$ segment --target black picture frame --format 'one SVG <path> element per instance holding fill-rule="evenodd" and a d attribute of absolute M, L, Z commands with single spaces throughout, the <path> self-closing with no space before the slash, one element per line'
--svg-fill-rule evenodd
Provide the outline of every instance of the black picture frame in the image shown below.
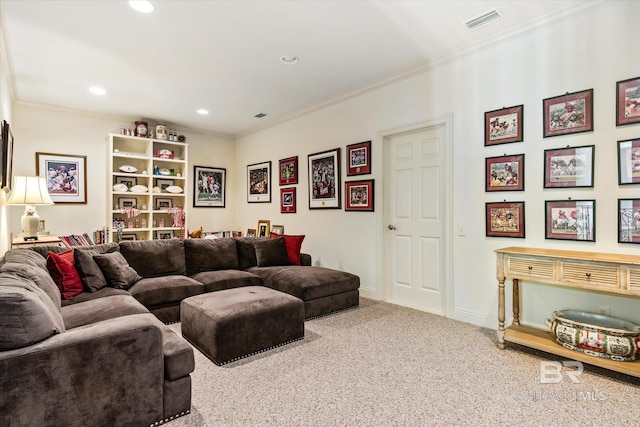
<path fill-rule="evenodd" d="M 589 89 L 548 98 L 543 100 L 543 138 L 593 131 L 593 106 L 594 102 L 593 93 L 593 89 Z"/>
<path fill-rule="evenodd" d="M 634 138 L 636 139 L 622 140 L 617 142 L 618 174 L 618 185 L 640 184 L 640 138 Z"/>
<path fill-rule="evenodd" d="M 640 244 L 640 198 L 632 198 L 628 199 L 618 199 L 618 243 L 631 243 Z"/>
<path fill-rule="evenodd" d="M 4 119 L 1 130 L 0 157 L 0 189 L 6 188 L 9 192 L 12 182 L 13 151 L 14 143 L 13 136 L 8 122 Z"/>
<path fill-rule="evenodd" d="M 549 200 L 545 202 L 545 239 L 584 241 L 595 242 L 596 234 L 596 204 L 595 200 Z"/>
<path fill-rule="evenodd" d="M 248 203 L 271 203 L 271 161 L 252 164 L 247 166 L 247 199 Z"/>
<path fill-rule="evenodd" d="M 517 154 L 513 155 L 508 155 L 485 158 L 485 192 L 512 191 L 524 191 L 525 167 L 525 154 Z"/>
<path fill-rule="evenodd" d="M 341 209 L 340 152 L 340 148 L 333 149 L 308 155 L 308 173 L 309 209 Z"/>
<path fill-rule="evenodd" d="M 371 158 L 372 153 L 371 150 L 371 140 L 354 144 L 347 145 L 346 149 L 347 155 L 347 176 L 370 174 L 372 169 Z"/>
<path fill-rule="evenodd" d="M 588 145 L 590 146 L 569 147 L 544 150 L 544 188 L 561 188 L 594 187 L 594 171 L 595 145 Z"/>
<path fill-rule="evenodd" d="M 485 233 L 486 237 L 498 237 L 521 238 L 525 238 L 525 201 L 520 201 L 508 202 L 487 202 L 485 205 Z"/>
<path fill-rule="evenodd" d="M 640 77 L 636 77 L 634 78 L 628 79 L 616 82 L 616 126 L 620 126 L 640 123 Z"/>
<path fill-rule="evenodd" d="M 375 194 L 375 179 L 367 179 L 369 180 L 349 181 L 345 182 L 345 211 L 374 212 L 375 204 L 374 200 Z"/>
<path fill-rule="evenodd" d="M 226 198 L 226 168 L 199 166 L 194 166 L 193 208 L 194 207 L 225 208 Z"/>
<path fill-rule="evenodd" d="M 485 126 L 485 138 L 484 145 L 488 146 L 519 142 L 523 142 L 524 116 L 524 104 L 509 107 L 505 107 L 496 110 L 485 112 L 484 116 Z"/>

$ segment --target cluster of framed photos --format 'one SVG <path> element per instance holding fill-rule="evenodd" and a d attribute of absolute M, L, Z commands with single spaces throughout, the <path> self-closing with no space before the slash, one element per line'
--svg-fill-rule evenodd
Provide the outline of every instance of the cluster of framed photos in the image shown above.
<path fill-rule="evenodd" d="M 309 209 L 342 209 L 341 184 L 341 152 L 340 148 L 333 149 L 308 155 L 309 199 Z M 298 155 L 280 160 L 278 170 L 280 190 L 280 213 L 296 213 L 297 199 L 297 193 L 295 185 L 299 183 L 299 174 Z M 247 165 L 247 191 L 249 203 L 271 203 L 271 161 Z M 374 180 L 345 181 L 345 211 L 374 211 Z M 371 140 L 347 146 L 347 176 L 371 174 Z"/>
<path fill-rule="evenodd" d="M 594 169 L 595 145 L 544 149 L 544 179 L 543 188 L 573 188 L 594 186 Z M 589 131 L 593 131 L 593 88 L 549 98 L 543 100 L 543 138 Z M 595 200 L 551 200 L 545 201 L 545 239 L 595 241 Z M 525 167 L 525 154 L 501 155 L 485 159 L 485 192 L 514 191 L 524 191 Z M 525 201 L 505 202 L 486 202 L 486 236 L 525 238 Z M 520 105 L 485 112 L 485 147 L 523 141 L 523 122 L 524 105 Z M 616 82 L 616 126 L 640 123 L 640 77 Z M 618 141 L 618 185 L 640 184 L 640 138 Z M 640 199 L 618 199 L 618 243 L 640 243 Z"/>

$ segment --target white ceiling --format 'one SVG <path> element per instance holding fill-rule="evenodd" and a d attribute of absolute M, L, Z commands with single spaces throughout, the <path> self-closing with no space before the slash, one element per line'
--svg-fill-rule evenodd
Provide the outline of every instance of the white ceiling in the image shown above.
<path fill-rule="evenodd" d="M 262 128 L 393 78 L 418 70 L 500 37 L 583 9 L 600 2 L 540 0 L 528 1 L 364 1 L 303 0 L 299 1 L 188 1 L 152 0 L 156 10 L 150 14 L 142 14 L 130 8 L 127 1 L 63 0 L 34 1 L 2 0 L 3 24 L 9 51 L 17 100 L 152 121 L 163 121 L 178 127 L 186 127 L 233 135 L 240 135 Z M 472 31 L 467 29 L 464 22 L 497 6 L 504 15 L 503 19 Z M 102 85 L 108 92 L 98 98 L 87 91 L 90 85 Z M 278 62 L 282 55 L 297 55 L 300 61 L 294 66 Z M 195 111 L 200 108 L 210 110 L 209 116 L 199 116 Z M 261 112 L 269 114 L 261 120 L 252 116 Z"/>

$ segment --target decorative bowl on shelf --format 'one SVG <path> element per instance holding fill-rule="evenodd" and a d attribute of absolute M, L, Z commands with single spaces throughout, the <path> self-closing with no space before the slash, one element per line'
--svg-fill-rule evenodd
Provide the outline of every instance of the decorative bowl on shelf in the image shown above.
<path fill-rule="evenodd" d="M 135 173 L 139 170 L 137 168 L 131 165 L 123 165 L 118 168 L 119 170 L 119 171 L 127 173 Z"/>
<path fill-rule="evenodd" d="M 640 326 L 624 320 L 602 315 L 580 311 L 566 310 L 552 312 L 553 319 L 546 319 L 545 322 L 549 327 L 557 342 L 564 347 L 590 355 L 617 361 L 632 361 L 636 359 L 636 355 L 640 350 Z"/>
<path fill-rule="evenodd" d="M 160 175 L 169 176 L 171 173 L 171 171 L 167 168 L 161 168 L 160 171 Z"/>
<path fill-rule="evenodd" d="M 140 193 L 145 193 L 148 191 L 148 187 L 143 185 L 135 185 L 130 188 L 131 192 Z"/>
<path fill-rule="evenodd" d="M 164 189 L 169 193 L 180 193 L 184 190 L 181 187 L 177 186 L 168 186 Z"/>
<path fill-rule="evenodd" d="M 152 188 L 152 192 L 155 193 L 161 193 L 161 188 L 159 186 L 155 186 Z"/>

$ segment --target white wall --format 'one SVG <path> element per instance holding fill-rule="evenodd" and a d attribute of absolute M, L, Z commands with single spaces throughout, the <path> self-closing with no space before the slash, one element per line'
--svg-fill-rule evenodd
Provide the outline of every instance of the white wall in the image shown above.
<path fill-rule="evenodd" d="M 95 115 L 74 111 L 17 103 L 14 109 L 13 133 L 16 141 L 14 157 L 14 175 L 34 175 L 36 171 L 36 152 L 41 152 L 87 156 L 87 204 L 76 205 L 64 204 L 38 207 L 38 213 L 46 222 L 46 227 L 51 233 L 64 235 L 91 232 L 111 224 L 107 219 L 106 188 L 113 183 L 107 181 L 107 144 L 106 137 L 108 133 L 118 133 L 122 127 L 133 127 L 133 120 Z M 180 131 L 186 136 L 189 147 L 188 184 L 186 190 L 189 195 L 186 211 L 188 226 L 192 231 L 202 226 L 205 230 L 220 229 L 230 229 L 235 227 L 235 190 L 232 180 L 228 189 L 226 209 L 192 208 L 193 186 L 193 165 L 232 168 L 235 162 L 233 138 L 188 131 Z M 16 211 L 9 224 L 9 231 L 16 233 L 20 231 L 21 206 L 10 207 L 5 208 Z M 234 170 L 228 170 L 228 178 L 234 179 Z"/>
<path fill-rule="evenodd" d="M 377 262 L 384 242 L 383 217 L 383 152 L 381 132 L 454 113 L 454 143 L 453 224 L 465 224 L 466 236 L 453 238 L 453 318 L 493 327 L 497 325 L 497 290 L 494 249 L 507 246 L 524 246 L 635 254 L 640 255 L 639 245 L 617 243 L 616 199 L 638 195 L 638 186 L 617 186 L 616 140 L 640 137 L 640 125 L 615 127 L 615 82 L 640 75 L 635 18 L 640 16 L 640 2 L 614 2 L 591 12 L 524 34 L 507 38 L 498 45 L 486 48 L 414 77 L 383 87 L 256 133 L 237 139 L 236 159 L 237 179 L 236 185 L 246 196 L 246 165 L 271 160 L 276 169 L 278 159 L 298 155 L 300 162 L 297 214 L 279 214 L 279 186 L 273 187 L 274 201 L 270 204 L 250 204 L 240 196 L 237 215 L 242 228 L 253 227 L 260 218 L 284 225 L 287 233 L 307 235 L 302 250 L 312 254 L 317 264 L 353 272 L 361 277 L 363 294 L 375 298 L 383 296 L 383 282 Z M 308 207 L 307 154 L 339 147 L 343 152 L 342 171 L 345 167 L 344 146 L 366 140 L 373 140 L 373 177 L 376 181 L 376 213 L 355 213 L 342 210 L 310 211 Z M 523 319 L 540 326 L 552 310 L 567 308 L 594 309 L 603 301 L 612 306 L 612 314 L 640 322 L 637 300 L 569 291 L 542 285 L 525 285 Z M 544 239 L 544 201 L 569 198 L 597 199 L 597 242 L 567 242 Z M 544 149 L 592 144 L 596 146 L 595 185 L 593 189 L 543 189 L 543 153 Z M 548 138 L 542 138 L 542 99 L 590 88 L 594 89 L 594 132 Z M 484 158 L 506 154 L 526 154 L 525 192 L 484 193 Z M 505 200 L 513 201 L 526 200 L 526 239 L 485 238 L 485 202 Z M 524 103 L 524 142 L 484 148 L 484 112 Z"/>

